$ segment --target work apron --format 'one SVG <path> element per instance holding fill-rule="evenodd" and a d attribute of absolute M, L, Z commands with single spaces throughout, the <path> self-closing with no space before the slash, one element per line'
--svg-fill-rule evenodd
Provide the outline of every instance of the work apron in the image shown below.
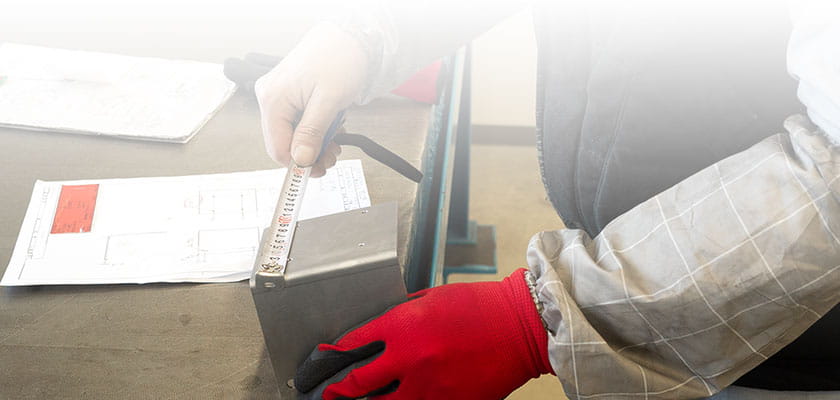
<path fill-rule="evenodd" d="M 765 138 L 781 131 L 784 118 L 804 111 L 796 98 L 796 83 L 786 72 L 786 46 L 790 25 L 785 2 L 767 1 L 765 9 L 750 20 L 714 2 L 694 1 L 671 2 L 647 1 L 626 2 L 628 9 L 575 7 L 566 2 L 542 2 L 535 4 L 534 15 L 538 43 L 537 136 L 543 182 L 552 203 L 568 227 L 583 229 L 594 237 L 615 217 L 707 166 L 747 148 Z M 797 340 L 737 381 L 736 385 L 775 390 L 840 390 L 840 306 L 834 308 Z"/>

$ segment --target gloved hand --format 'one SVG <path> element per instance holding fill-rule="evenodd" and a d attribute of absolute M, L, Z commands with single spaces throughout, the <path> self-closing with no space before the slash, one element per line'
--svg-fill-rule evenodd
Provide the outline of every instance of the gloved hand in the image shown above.
<path fill-rule="evenodd" d="M 256 81 L 254 88 L 261 111 L 261 122 L 267 151 L 274 160 L 283 165 L 288 165 L 292 158 L 300 166 L 313 166 L 311 176 L 320 176 L 335 163 L 341 148 L 334 143 L 329 144 L 319 159 L 319 154 L 323 138 L 339 111 L 348 107 L 363 89 L 367 74 L 367 55 L 355 38 L 333 25 L 325 23 L 316 26 L 308 32 L 298 45 L 268 73 Z"/>
<path fill-rule="evenodd" d="M 503 398 L 530 379 L 551 371 L 547 353 L 548 339 L 524 278 L 524 270 L 520 269 L 502 281 L 446 285 L 421 291 L 410 296 L 410 300 L 391 309 L 377 318 L 347 333 L 333 345 L 320 344 L 298 370 L 295 383 L 302 399 L 354 399 L 371 396 L 376 399 L 472 399 L 491 400 Z"/>

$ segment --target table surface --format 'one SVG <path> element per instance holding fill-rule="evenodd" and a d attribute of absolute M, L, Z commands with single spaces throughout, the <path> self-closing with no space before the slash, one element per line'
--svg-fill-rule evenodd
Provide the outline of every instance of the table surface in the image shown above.
<path fill-rule="evenodd" d="M 276 398 L 276 386 L 247 282 L 223 284 L 170 284 L 24 287 L 0 289 L 0 398 Z M 0 129 L 0 162 L 2 166 L 0 206 L 0 274 L 8 263 L 35 181 L 185 175 L 276 168 L 264 151 L 255 99 L 238 92 L 208 124 L 188 144 L 168 144 L 69 134 Z M 346 126 L 350 132 L 363 133 L 421 168 L 433 107 L 401 98 L 389 97 L 349 111 Z M 399 208 L 399 259 L 405 264 L 419 186 L 367 157 L 357 149 L 346 147 L 340 158 L 362 160 L 373 205 L 396 200 Z"/>

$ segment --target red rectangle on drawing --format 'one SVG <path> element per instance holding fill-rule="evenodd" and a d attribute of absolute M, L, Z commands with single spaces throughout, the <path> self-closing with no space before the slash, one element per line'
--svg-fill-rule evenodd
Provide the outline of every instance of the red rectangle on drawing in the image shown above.
<path fill-rule="evenodd" d="M 64 185 L 61 190 L 51 232 L 52 234 L 65 233 L 79 233 L 90 232 L 92 224 L 98 190 L 98 184 L 92 184 L 90 185 Z"/>

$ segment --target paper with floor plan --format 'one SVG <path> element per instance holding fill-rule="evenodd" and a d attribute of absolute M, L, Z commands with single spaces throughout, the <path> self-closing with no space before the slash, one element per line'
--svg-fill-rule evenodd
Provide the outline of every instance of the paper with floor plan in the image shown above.
<path fill-rule="evenodd" d="M 126 138 L 185 143 L 216 113 L 234 91 L 235 85 L 223 76 L 223 65 L 203 62 L 154 58 L 50 48 L 9 43 L 2 43 L 0 47 L 0 125 L 26 129 L 113 136 Z"/>
<path fill-rule="evenodd" d="M 7 286 L 37 285 L 172 282 L 231 282 L 248 278 L 259 246 L 261 233 L 270 223 L 286 169 L 192 176 L 50 182 L 37 181 L 13 253 L 0 285 Z M 371 206 L 360 160 L 345 160 L 330 169 L 325 177 L 308 181 L 301 213 L 302 219 Z"/>

